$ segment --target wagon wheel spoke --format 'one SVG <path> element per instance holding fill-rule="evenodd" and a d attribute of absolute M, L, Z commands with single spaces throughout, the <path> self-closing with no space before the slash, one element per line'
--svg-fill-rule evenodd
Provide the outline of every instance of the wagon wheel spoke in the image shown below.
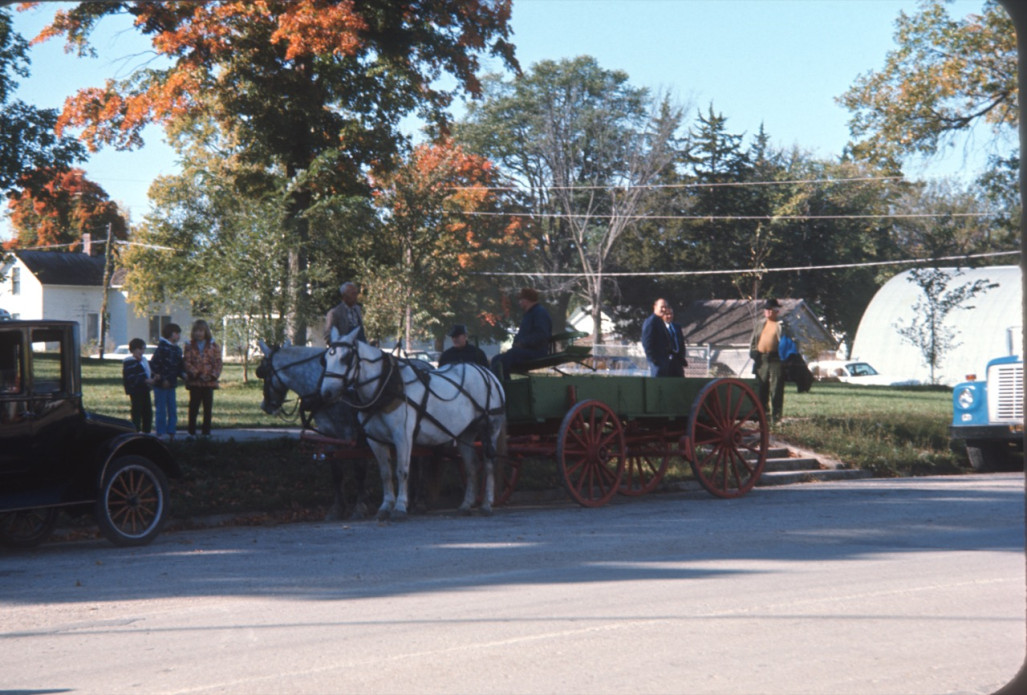
<path fill-rule="evenodd" d="M 663 478 L 669 463 L 670 454 L 662 438 L 645 439 L 640 445 L 630 447 L 625 463 L 624 474 L 618 491 L 622 494 L 629 496 L 636 496 L 650 492 L 658 486 Z"/>
<path fill-rule="evenodd" d="M 737 497 L 745 494 L 756 484 L 765 464 L 768 445 L 768 437 L 765 416 L 752 390 L 744 383 L 735 379 L 719 379 L 710 382 L 701 390 L 693 404 L 688 426 L 692 445 L 692 466 L 694 474 L 702 486 L 714 495 L 721 497 Z"/>
<path fill-rule="evenodd" d="M 620 485 L 625 459 L 625 442 L 623 429 L 615 413 L 603 403 L 593 400 L 577 403 L 565 416 L 560 428 L 557 446 L 557 455 L 565 485 L 570 495 L 583 506 L 600 506 L 606 503 L 616 492 Z"/>

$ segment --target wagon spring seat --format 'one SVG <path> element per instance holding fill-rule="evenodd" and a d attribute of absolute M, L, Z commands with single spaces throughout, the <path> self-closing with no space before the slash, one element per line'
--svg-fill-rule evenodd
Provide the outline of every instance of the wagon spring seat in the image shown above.
<path fill-rule="evenodd" d="M 553 335 L 548 344 L 548 352 L 546 356 L 525 362 L 511 369 L 511 373 L 526 374 L 533 370 L 548 368 L 557 368 L 562 365 L 577 364 L 591 368 L 587 361 L 591 356 L 591 347 L 586 345 L 575 345 L 573 341 L 587 336 L 587 333 L 580 331 L 569 331 Z"/>

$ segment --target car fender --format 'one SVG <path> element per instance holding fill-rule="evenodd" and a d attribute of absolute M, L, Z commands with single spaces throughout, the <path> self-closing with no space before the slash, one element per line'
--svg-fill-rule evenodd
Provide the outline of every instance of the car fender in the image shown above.
<path fill-rule="evenodd" d="M 181 468 L 162 441 L 151 435 L 138 433 L 126 433 L 111 438 L 105 441 L 97 453 L 102 463 L 99 467 L 99 482 L 103 481 L 111 464 L 116 458 L 127 455 L 140 455 L 152 461 L 159 466 L 169 478 L 179 478 L 182 474 Z"/>

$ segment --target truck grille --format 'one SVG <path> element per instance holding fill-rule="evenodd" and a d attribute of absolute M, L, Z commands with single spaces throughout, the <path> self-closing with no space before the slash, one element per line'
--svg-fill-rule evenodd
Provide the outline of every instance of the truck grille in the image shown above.
<path fill-rule="evenodd" d="M 993 414 L 992 421 L 1023 423 L 1023 384 L 1022 363 L 997 365 L 992 368 L 988 376 L 988 389 L 989 411 Z"/>

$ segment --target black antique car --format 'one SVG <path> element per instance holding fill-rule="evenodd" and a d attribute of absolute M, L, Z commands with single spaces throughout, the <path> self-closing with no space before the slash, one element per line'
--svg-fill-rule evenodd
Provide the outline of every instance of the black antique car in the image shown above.
<path fill-rule="evenodd" d="M 61 511 L 74 515 L 92 512 L 103 535 L 119 546 L 148 544 L 159 533 L 169 511 L 168 477 L 178 477 L 180 469 L 164 445 L 153 436 L 136 433 L 130 422 L 83 411 L 78 324 L 72 321 L 0 321 L 0 544 L 16 547 L 33 547 L 49 537 Z"/>

